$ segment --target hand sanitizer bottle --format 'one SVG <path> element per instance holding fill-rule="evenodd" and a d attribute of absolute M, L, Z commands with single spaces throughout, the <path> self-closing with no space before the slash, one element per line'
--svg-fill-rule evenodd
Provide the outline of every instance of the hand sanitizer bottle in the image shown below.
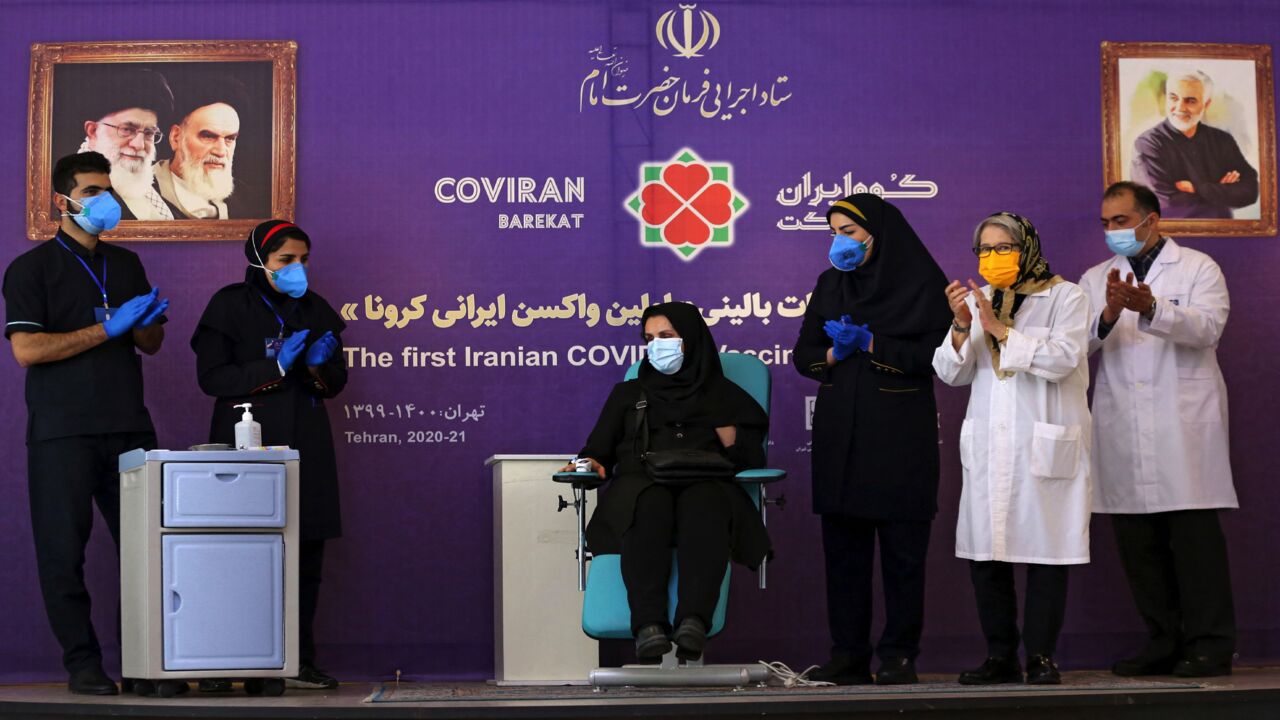
<path fill-rule="evenodd" d="M 262 444 L 261 439 L 261 425 L 254 420 L 250 411 L 252 407 L 251 402 L 234 406 L 244 409 L 242 420 L 235 425 L 235 436 L 236 448 L 240 450 L 261 448 Z"/>

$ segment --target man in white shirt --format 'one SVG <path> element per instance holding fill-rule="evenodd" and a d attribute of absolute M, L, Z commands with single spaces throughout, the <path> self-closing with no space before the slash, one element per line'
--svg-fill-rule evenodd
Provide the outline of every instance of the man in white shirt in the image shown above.
<path fill-rule="evenodd" d="M 1229 297 L 1220 267 L 1206 254 L 1180 245 L 1160 234 L 1160 200 L 1147 186 L 1120 181 L 1104 192 L 1101 219 L 1113 257 L 1087 271 L 1080 282 L 1098 313 L 1090 324 L 1090 352 L 1102 350 L 1094 395 L 1093 512 L 1111 514 L 1120 554 L 1135 602 L 1148 630 L 1148 644 L 1137 656 L 1116 662 L 1111 671 L 1122 676 L 1173 674 L 1184 677 L 1230 675 L 1236 635 L 1227 553 L 1217 511 L 1238 507 L 1229 460 L 1226 387 L 1216 358 L 1216 349 L 1229 312 Z"/>

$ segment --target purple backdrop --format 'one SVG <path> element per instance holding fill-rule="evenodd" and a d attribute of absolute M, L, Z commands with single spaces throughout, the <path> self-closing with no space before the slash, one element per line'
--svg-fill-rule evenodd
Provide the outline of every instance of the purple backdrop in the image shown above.
<path fill-rule="evenodd" d="M 359 304 L 345 342 L 392 355 L 391 368 L 354 368 L 346 393 L 333 406 L 347 536 L 330 547 L 319 621 L 321 663 L 345 678 L 407 675 L 482 679 L 492 673 L 491 491 L 483 459 L 494 453 L 574 452 L 624 364 L 570 366 L 569 348 L 633 344 L 637 327 L 546 315 L 519 327 L 517 306 L 560 306 L 563 296 L 581 293 L 603 313 L 667 293 L 713 310 L 739 306 L 748 292 L 775 306 L 734 323 L 725 316 L 712 329 L 718 341 L 735 349 L 789 348 L 799 327 L 776 303 L 806 294 L 827 262 L 825 233 L 781 230 L 778 222 L 815 208 L 780 204 L 808 172 L 813 186 L 878 181 L 890 189 L 908 173 L 938 186 L 936 197 L 899 203 L 949 276 L 976 276 L 968 246 L 972 225 L 990 210 L 1013 209 L 1036 222 L 1055 270 L 1072 280 L 1106 255 L 1096 219 L 1101 185 L 1099 45 L 1102 40 L 1267 43 L 1280 36 L 1280 17 L 1267 2 L 1132 2 L 698 3 L 720 22 L 720 41 L 690 60 L 658 45 L 653 27 L 675 2 L 264 3 L 4 3 L 0 47 L 0 192 L 0 265 L 23 251 L 29 44 L 36 41 L 214 38 L 298 41 L 298 221 L 313 236 L 312 284 L 336 306 Z M 1276 238 L 1187 240 L 1218 259 L 1233 291 L 1234 311 L 1218 353 L 1231 391 L 1233 466 L 1243 509 L 1227 516 L 1243 663 L 1280 658 L 1276 506 L 1273 410 L 1276 286 L 1271 269 L 1280 259 Z M 817 520 L 810 512 L 805 398 L 816 390 L 788 365 L 775 366 L 772 463 L 790 471 L 787 509 L 770 517 L 778 555 L 767 592 L 756 591 L 749 573 L 735 575 L 732 623 L 715 647 L 717 659 L 782 659 L 794 666 L 824 660 L 827 643 Z M 189 335 L 210 294 L 244 272 L 238 243 L 133 244 L 172 306 L 166 347 L 144 362 L 148 400 L 163 447 L 184 447 L 205 438 L 210 402 L 195 386 Z M 0 357 L 0 450 L 9 469 L 0 488 L 0 637 L 0 680 L 60 678 L 58 652 L 44 617 L 35 576 L 26 498 L 22 369 Z M 687 146 L 709 162 L 732 163 L 734 187 L 750 204 L 735 222 L 732 246 L 708 248 L 686 263 L 665 247 L 642 247 L 638 222 L 622 204 L 638 190 L 640 163 L 665 161 Z M 983 655 L 966 567 L 952 555 L 959 476 L 956 436 L 967 392 L 940 389 L 944 479 L 930 560 L 929 601 L 922 671 L 956 670 Z M 1093 564 L 1074 571 L 1060 660 L 1067 667 L 1097 666 L 1138 645 L 1141 633 L 1105 521 L 1094 525 Z M 705 119 L 695 104 L 607 107 L 584 77 L 622 58 L 626 71 L 608 89 L 615 100 L 678 74 L 694 98 L 703 82 L 757 86 L 746 112 Z M 434 189 L 442 178 L 582 178 L 583 200 L 563 203 L 440 202 Z M 426 351 L 529 349 L 556 353 L 558 367 L 402 367 L 401 351 L 414 346 Z M 112 637 L 115 561 L 99 529 L 88 566 L 98 627 Z M 498 229 L 498 215 L 514 213 L 581 213 L 579 229 Z M 366 295 L 403 309 L 425 293 L 424 316 L 396 329 L 367 318 Z M 491 328 L 473 315 L 448 327 L 445 314 L 471 294 L 482 309 L 504 296 L 505 313 Z M 398 433 L 402 445 L 348 444 L 345 432 Z M 349 418 L 347 405 L 382 404 L 391 418 Z M 416 406 L 413 420 L 393 417 L 406 403 Z"/>

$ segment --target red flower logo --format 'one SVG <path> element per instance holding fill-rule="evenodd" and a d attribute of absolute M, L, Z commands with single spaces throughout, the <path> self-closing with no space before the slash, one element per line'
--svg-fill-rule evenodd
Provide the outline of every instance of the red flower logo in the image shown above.
<path fill-rule="evenodd" d="M 627 206 L 643 223 L 642 244 L 662 243 L 670 246 L 687 260 L 705 243 L 731 244 L 730 223 L 748 204 L 732 189 L 731 165 L 703 162 L 689 150 L 683 150 L 667 164 L 643 164 L 641 171 L 642 189 L 628 201 Z"/>

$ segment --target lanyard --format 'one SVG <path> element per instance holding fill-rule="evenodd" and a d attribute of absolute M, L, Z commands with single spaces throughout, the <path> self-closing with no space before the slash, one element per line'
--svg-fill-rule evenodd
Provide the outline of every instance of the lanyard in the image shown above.
<path fill-rule="evenodd" d="M 105 255 L 103 258 L 103 274 L 101 282 L 95 273 L 85 261 L 85 260 L 67 246 L 61 238 L 57 238 L 58 243 L 73 255 L 91 277 L 101 292 L 103 303 L 103 307 L 109 309 L 108 294 L 105 286 L 107 279 L 107 268 Z"/>
<path fill-rule="evenodd" d="M 260 292 L 260 297 L 278 321 L 279 325 L 278 339 L 284 339 L 285 320 L 280 315 L 273 304 L 263 295 Z"/>

